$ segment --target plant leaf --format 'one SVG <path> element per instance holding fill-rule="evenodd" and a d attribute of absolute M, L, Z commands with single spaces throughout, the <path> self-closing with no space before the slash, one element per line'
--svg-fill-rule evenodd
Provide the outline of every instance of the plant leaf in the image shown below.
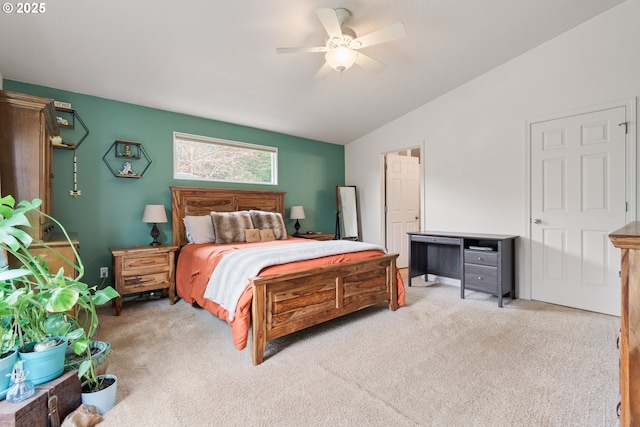
<path fill-rule="evenodd" d="M 71 310 L 74 306 L 78 300 L 79 295 L 78 291 L 72 288 L 62 288 L 58 287 L 52 291 L 51 297 L 47 304 L 46 309 L 50 312 L 63 312 Z"/>
<path fill-rule="evenodd" d="M 20 269 L 12 269 L 1 272 L 0 273 L 0 281 L 10 280 L 30 275 L 31 274 L 30 270 L 18 268 Z"/>
<path fill-rule="evenodd" d="M 74 341 L 73 346 L 74 353 L 81 355 L 86 352 L 90 345 L 90 340 L 87 338 L 81 338 Z M 84 336 L 84 332 L 83 330 L 83 334 Z"/>
<path fill-rule="evenodd" d="M 85 360 L 83 361 L 82 361 L 78 368 L 78 377 L 80 378 L 84 377 L 87 372 L 91 370 L 92 365 L 92 361 L 90 360 Z"/>
<path fill-rule="evenodd" d="M 44 320 L 44 328 L 46 333 L 52 336 L 66 336 L 71 326 L 65 318 L 63 313 L 57 313 L 59 314 L 51 315 L 47 316 Z"/>
<path fill-rule="evenodd" d="M 92 298 L 94 305 L 101 305 L 106 303 L 115 298 L 119 297 L 121 295 L 110 286 L 106 287 L 97 291 Z"/>

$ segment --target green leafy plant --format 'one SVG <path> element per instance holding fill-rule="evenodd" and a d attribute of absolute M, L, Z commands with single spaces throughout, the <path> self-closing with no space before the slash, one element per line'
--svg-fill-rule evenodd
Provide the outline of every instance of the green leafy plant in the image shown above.
<path fill-rule="evenodd" d="M 0 312 L 1 354 L 5 351 L 33 342 L 39 343 L 53 337 L 67 338 L 75 354 L 85 357 L 78 367 L 78 377 L 87 381 L 90 387 L 99 387 L 99 380 L 92 358 L 90 342 L 98 327 L 98 318 L 96 307 L 106 303 L 119 295 L 110 285 L 100 290 L 95 286 L 89 286 L 81 281 L 84 274 L 84 266 L 65 228 L 54 218 L 40 210 L 42 200 L 22 201 L 16 206 L 14 197 L 8 195 L 0 199 L 0 248 L 16 260 L 17 267 L 0 272 Z M 56 272 L 50 272 L 43 255 L 35 256 L 28 251 L 34 240 L 24 229 L 32 226 L 29 220 L 29 215 L 36 218 L 42 216 L 53 222 L 63 234 L 73 250 L 77 264 L 70 260 L 44 242 L 37 242 L 68 264 L 69 269 L 62 268 Z M 75 271 L 76 278 L 64 271 Z"/>

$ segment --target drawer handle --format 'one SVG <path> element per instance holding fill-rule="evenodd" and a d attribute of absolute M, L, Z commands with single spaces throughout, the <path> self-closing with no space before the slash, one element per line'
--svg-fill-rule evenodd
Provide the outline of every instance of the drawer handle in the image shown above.
<path fill-rule="evenodd" d="M 483 280 L 483 277 L 479 276 L 478 279 L 479 280 Z"/>
<path fill-rule="evenodd" d="M 478 257 L 478 260 L 482 260 L 482 257 Z"/>

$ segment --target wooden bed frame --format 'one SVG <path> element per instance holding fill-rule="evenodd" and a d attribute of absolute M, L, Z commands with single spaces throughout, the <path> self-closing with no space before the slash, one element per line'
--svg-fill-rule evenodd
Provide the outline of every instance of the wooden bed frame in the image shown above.
<path fill-rule="evenodd" d="M 266 342 L 271 340 L 379 303 L 388 303 L 389 309 L 394 311 L 398 308 L 397 298 L 396 253 L 373 258 L 256 278 L 252 280 L 252 349 L 253 365 L 263 363 Z M 254 209 L 280 213 L 284 216 L 284 192 L 253 190 L 239 190 L 192 187 L 171 187 L 172 197 L 173 244 L 180 247 L 188 243 L 182 217 L 189 215 L 207 215 L 212 211 L 225 212 Z"/>

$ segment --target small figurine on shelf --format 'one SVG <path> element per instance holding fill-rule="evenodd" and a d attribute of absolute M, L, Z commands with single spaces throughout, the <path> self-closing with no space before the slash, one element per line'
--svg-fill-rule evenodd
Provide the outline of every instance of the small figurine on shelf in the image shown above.
<path fill-rule="evenodd" d="M 132 157 L 133 155 L 133 153 L 129 145 L 126 145 L 123 154 L 122 152 L 122 156 L 128 157 Z"/>
<path fill-rule="evenodd" d="M 136 176 L 137 174 L 132 170 L 132 166 L 131 162 L 125 162 L 124 165 L 123 169 L 118 172 L 119 175 L 124 176 Z"/>

